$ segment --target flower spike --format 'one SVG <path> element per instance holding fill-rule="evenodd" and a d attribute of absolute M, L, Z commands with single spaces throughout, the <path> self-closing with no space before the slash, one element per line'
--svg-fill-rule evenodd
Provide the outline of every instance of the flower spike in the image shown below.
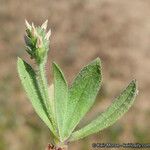
<path fill-rule="evenodd" d="M 48 22 L 48 20 L 47 20 L 40 26 L 35 26 L 33 22 L 31 25 L 30 25 L 27 20 L 25 20 L 26 28 L 27 28 L 25 37 L 25 41 L 27 49 L 26 51 L 29 53 L 32 58 L 34 58 L 38 65 L 39 64 L 40 64 L 46 61 L 48 50 L 49 52 L 49 38 L 51 33 L 50 29 L 47 33 L 46 30 Z"/>

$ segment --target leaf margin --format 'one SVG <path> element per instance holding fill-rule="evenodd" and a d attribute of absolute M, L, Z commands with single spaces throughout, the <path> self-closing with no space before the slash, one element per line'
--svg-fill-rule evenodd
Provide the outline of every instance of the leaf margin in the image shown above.
<path fill-rule="evenodd" d="M 125 88 L 126 89 L 122 91 L 120 95 L 116 98 L 115 99 L 111 105 L 99 116 L 88 124 L 82 128 L 72 133 L 73 134 L 69 137 L 68 141 L 70 142 L 75 141 L 81 139 L 90 135 L 98 132 L 112 125 L 126 113 L 133 104 L 134 101 L 138 93 L 137 81 L 136 80 L 132 80 L 129 85 Z M 93 132 L 89 132 L 88 134 L 88 130 L 90 130 L 90 128 L 95 128 L 94 127 L 95 123 L 98 122 L 99 118 L 101 119 L 103 117 L 103 113 L 105 116 L 104 112 L 105 113 L 111 108 L 114 103 L 116 103 L 117 99 L 122 95 L 123 95 L 124 91 L 125 93 L 126 91 L 128 88 L 128 87 L 132 85 L 133 83 L 133 88 L 130 94 L 133 94 L 131 98 L 129 99 L 132 99 L 129 104 L 127 109 L 120 115 L 119 116 L 118 118 L 113 121 L 108 125 L 107 125 L 101 129 L 97 129 L 97 130 Z M 124 105 L 123 102 L 122 104 Z M 93 123 L 93 127 L 92 126 Z"/>
<path fill-rule="evenodd" d="M 52 133 L 53 134 L 57 137 L 57 135 L 54 129 L 50 119 L 49 119 L 46 108 L 43 103 L 42 96 L 39 89 L 38 90 L 38 85 L 36 77 L 36 74 L 32 67 L 25 61 L 19 57 L 18 56 L 17 65 L 17 69 L 19 77 L 21 81 L 21 83 L 26 93 L 26 94 L 34 109 L 37 114 L 41 119 L 48 127 Z M 26 84 L 25 78 L 26 79 L 31 81 L 28 81 L 28 82 L 30 86 L 29 88 L 33 89 L 31 90 L 29 90 Z M 35 95 L 32 95 L 33 90 Z M 39 102 L 37 105 L 37 101 L 39 101 Z M 30 69 L 30 73 L 29 71 Z M 40 106 L 37 106 L 38 105 Z M 38 108 L 39 107 L 41 108 Z"/>

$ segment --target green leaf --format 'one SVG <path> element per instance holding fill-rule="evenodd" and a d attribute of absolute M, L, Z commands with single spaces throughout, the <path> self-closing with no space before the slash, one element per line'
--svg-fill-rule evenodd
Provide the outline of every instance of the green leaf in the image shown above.
<path fill-rule="evenodd" d="M 59 66 L 55 63 L 53 63 L 53 67 L 54 81 L 54 103 L 56 116 L 58 128 L 59 130 L 60 139 L 63 140 L 62 137 L 63 139 L 63 121 L 65 116 L 64 115 L 66 111 L 66 108 L 68 96 L 68 88 L 67 83 L 65 79 L 64 75 L 61 70 Z"/>
<path fill-rule="evenodd" d="M 128 111 L 129 107 L 130 108 L 134 101 L 135 97 L 137 94 L 137 86 L 135 81 L 132 81 L 124 91 L 122 92 L 118 98 L 116 98 L 112 105 L 96 119 L 86 126 L 79 130 L 74 132 L 71 136 L 69 140 L 70 141 L 74 141 L 85 137 L 91 134 L 95 133 L 104 129 L 110 126 L 116 122 L 124 113 Z"/>
<path fill-rule="evenodd" d="M 48 91 L 50 103 L 52 115 L 53 117 L 55 114 L 54 101 L 54 84 L 52 84 L 48 87 Z"/>
<path fill-rule="evenodd" d="M 38 87 L 38 84 L 36 79 L 36 75 L 34 71 L 31 66 L 24 61 L 20 58 L 18 58 L 18 60 L 17 64 L 19 76 L 21 80 L 21 82 L 27 94 L 27 95 L 31 102 L 33 107 L 34 108 L 36 112 L 39 116 L 45 123 L 50 129 L 54 135 L 56 135 L 52 125 L 51 122 L 52 121 L 48 118 L 48 114 L 45 104 L 44 104 L 42 96 Z"/>
<path fill-rule="evenodd" d="M 67 110 L 65 119 L 64 126 L 63 125 L 65 138 L 66 140 L 70 135 L 79 122 L 84 116 L 94 103 L 96 96 L 99 90 L 102 78 L 101 71 L 101 65 L 100 60 L 101 59 L 97 58 L 81 70 L 80 72 L 75 79 L 70 89 L 69 90 L 69 98 L 67 104 Z"/>

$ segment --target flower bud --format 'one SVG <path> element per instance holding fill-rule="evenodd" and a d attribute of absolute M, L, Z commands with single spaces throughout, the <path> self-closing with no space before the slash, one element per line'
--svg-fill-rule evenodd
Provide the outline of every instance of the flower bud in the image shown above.
<path fill-rule="evenodd" d="M 31 28 L 31 33 L 32 37 L 35 37 L 36 39 L 37 33 L 37 32 L 35 28 L 33 22 Z"/>
<path fill-rule="evenodd" d="M 31 30 L 31 26 L 25 18 L 25 24 L 27 29 Z"/>
<path fill-rule="evenodd" d="M 45 61 L 46 59 L 49 48 L 49 38 L 51 34 L 51 31 L 46 32 L 48 20 L 45 21 L 41 26 L 37 26 L 37 28 L 32 22 L 32 25 L 29 24 L 27 20 L 25 20 L 26 30 L 25 40 L 26 46 L 26 50 L 31 57 L 31 58 L 35 59 L 35 62 L 36 60 L 37 64 L 39 64 Z"/>
<path fill-rule="evenodd" d="M 47 20 L 41 25 L 41 29 L 42 27 L 45 31 L 47 28 L 48 20 Z"/>
<path fill-rule="evenodd" d="M 36 48 L 42 48 L 43 44 L 42 38 L 39 36 L 37 37 Z"/>
<path fill-rule="evenodd" d="M 46 40 L 50 40 L 49 39 L 51 35 L 51 30 L 49 30 L 46 35 L 45 38 Z"/>

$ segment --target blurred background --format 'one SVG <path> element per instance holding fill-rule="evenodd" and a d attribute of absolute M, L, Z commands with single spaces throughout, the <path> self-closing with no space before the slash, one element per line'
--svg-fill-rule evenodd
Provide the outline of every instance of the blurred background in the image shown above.
<path fill-rule="evenodd" d="M 38 117 L 33 110 L 31 105 L 27 98 L 19 80 L 16 68 L 16 62 L 18 55 L 33 64 L 25 51 L 23 38 L 25 31 L 25 27 L 24 23 L 25 17 L 31 24 L 32 20 L 35 24 L 40 25 L 47 19 L 49 20 L 48 27 L 52 29 L 49 57 L 47 67 L 46 66 L 49 82 L 52 83 L 51 63 L 54 59 L 63 69 L 69 84 L 81 68 L 95 58 L 100 57 L 102 61 L 103 71 L 103 84 L 92 110 L 81 123 L 81 125 L 85 124 L 88 120 L 92 118 L 99 112 L 104 111 L 113 100 L 128 84 L 134 78 L 138 79 L 139 90 L 139 94 L 132 108 L 116 123 L 112 126 L 96 134 L 74 143 L 70 144 L 70 150 L 87 150 L 92 149 L 91 144 L 94 142 L 120 143 L 127 142 L 133 142 L 146 143 L 150 142 L 150 80 L 150 0 L 72 0 L 25 0 L 0 0 L 0 150 L 43 150 L 50 141 L 49 130 L 45 125 Z"/>

